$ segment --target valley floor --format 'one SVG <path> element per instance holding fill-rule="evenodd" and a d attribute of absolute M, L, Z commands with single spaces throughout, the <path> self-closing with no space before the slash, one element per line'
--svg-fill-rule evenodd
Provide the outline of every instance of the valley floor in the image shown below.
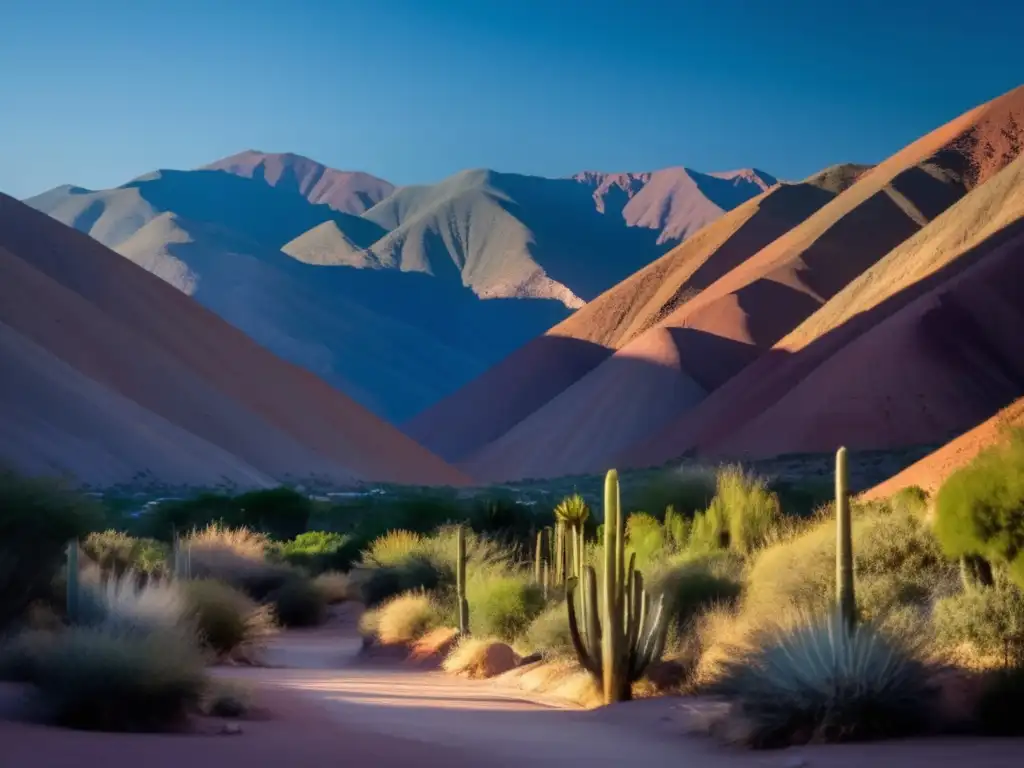
<path fill-rule="evenodd" d="M 681 698 L 650 699 L 587 712 L 530 696 L 495 682 L 475 682 L 383 661 L 366 662 L 359 656 L 360 640 L 350 627 L 335 628 L 288 633 L 275 641 L 268 651 L 268 668 L 219 667 L 216 675 L 253 684 L 257 702 L 271 713 L 268 717 L 241 721 L 241 733 L 222 734 L 220 721 L 206 721 L 198 733 L 187 735 L 118 735 L 85 733 L 0 721 L 0 768 L 69 768 L 84 765 L 167 768 L 237 765 L 253 768 L 323 766 L 328 765 L 490 767 L 559 766 L 583 763 L 594 766 L 687 765 L 705 768 L 742 768 L 758 766 L 829 766 L 835 768 L 905 768 L 974 765 L 983 768 L 1019 766 L 1024 743 L 1019 740 L 938 739 L 858 745 L 801 747 L 779 752 L 751 752 L 724 748 L 705 737 L 685 734 L 701 703 Z"/>

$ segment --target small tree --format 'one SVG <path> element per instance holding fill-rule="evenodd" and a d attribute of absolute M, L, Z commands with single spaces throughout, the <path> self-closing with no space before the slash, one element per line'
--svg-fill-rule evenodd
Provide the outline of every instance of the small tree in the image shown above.
<path fill-rule="evenodd" d="M 935 525 L 935 533 L 946 554 L 954 558 L 983 558 L 990 563 L 1005 565 L 1014 581 L 1024 588 L 1024 431 L 1016 430 L 1010 434 L 1007 442 L 983 451 L 970 464 L 951 475 L 941 487 L 936 500 L 937 515 Z"/>

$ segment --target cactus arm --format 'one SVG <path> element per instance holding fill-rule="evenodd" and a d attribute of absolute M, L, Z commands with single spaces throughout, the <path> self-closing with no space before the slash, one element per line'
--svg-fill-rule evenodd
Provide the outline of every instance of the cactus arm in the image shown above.
<path fill-rule="evenodd" d="M 578 582 L 574 577 L 566 583 L 566 598 L 570 636 L 574 649 L 581 664 L 590 674 L 596 677 L 601 677 L 601 667 L 591 655 L 581 634 L 577 617 L 574 598 Z"/>
<path fill-rule="evenodd" d="M 589 656 L 596 661 L 601 659 L 602 653 L 602 630 L 598 611 L 599 605 L 596 573 L 592 567 L 588 566 L 584 569 L 582 604 L 584 608 L 584 624 L 586 632 Z"/>
<path fill-rule="evenodd" d="M 622 604 L 620 598 L 622 568 L 619 564 L 618 531 L 617 474 L 612 470 L 607 473 L 605 487 L 605 542 L 602 605 L 603 630 L 602 635 L 602 653 L 603 691 L 605 703 L 611 703 L 618 700 L 618 682 L 622 674 L 619 648 L 622 631 Z"/>

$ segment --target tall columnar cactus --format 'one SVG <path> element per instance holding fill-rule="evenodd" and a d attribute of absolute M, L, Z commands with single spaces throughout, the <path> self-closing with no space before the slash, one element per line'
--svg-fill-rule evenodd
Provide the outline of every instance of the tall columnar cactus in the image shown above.
<path fill-rule="evenodd" d="M 79 619 L 80 589 L 79 550 L 79 540 L 73 540 L 68 544 L 66 562 L 67 568 L 66 591 L 66 613 L 69 621 L 74 622 Z"/>
<path fill-rule="evenodd" d="M 544 555 L 545 545 L 545 528 L 537 532 L 536 539 L 534 569 L 534 579 L 537 584 L 543 584 L 545 559 Z"/>
<path fill-rule="evenodd" d="M 848 627 L 852 629 L 856 622 L 856 606 L 854 584 L 854 568 L 852 538 L 852 527 L 848 487 L 847 452 L 845 447 L 841 447 L 837 450 L 835 477 L 837 533 L 837 555 L 836 566 L 837 602 L 841 616 Z"/>
<path fill-rule="evenodd" d="M 603 587 L 599 604 L 596 573 L 591 566 L 581 566 L 582 585 L 579 617 L 574 597 L 580 582 L 573 578 L 567 583 L 567 604 L 570 634 L 579 661 L 602 685 L 605 703 L 630 700 L 632 683 L 639 679 L 648 665 L 660 658 L 664 648 L 668 627 L 668 615 L 664 608 L 664 594 L 659 597 L 652 612 L 650 598 L 644 587 L 643 576 L 635 567 L 635 556 L 631 556 L 627 567 L 625 560 L 625 520 L 619 509 L 619 489 L 617 471 L 611 470 L 607 473 L 605 485 L 604 558 Z"/>
<path fill-rule="evenodd" d="M 457 585 L 457 596 L 459 615 L 459 629 L 461 635 L 469 635 L 469 608 L 466 596 L 466 565 L 467 557 L 466 553 L 465 530 L 464 526 L 459 526 L 457 530 L 457 563 L 456 567 Z"/>

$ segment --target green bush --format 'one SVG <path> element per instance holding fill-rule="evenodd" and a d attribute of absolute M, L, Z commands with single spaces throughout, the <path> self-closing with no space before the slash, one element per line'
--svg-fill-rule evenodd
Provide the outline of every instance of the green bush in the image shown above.
<path fill-rule="evenodd" d="M 327 602 L 324 593 L 313 584 L 309 579 L 297 577 L 287 582 L 284 586 L 272 594 L 273 606 L 278 623 L 285 627 L 297 628 L 315 626 L 323 623 L 326 619 Z"/>
<path fill-rule="evenodd" d="M 14 474 L 0 470 L 0 633 L 21 617 L 31 603 L 49 596 L 53 579 L 64 559 L 68 542 L 86 535 L 102 518 L 99 509 L 81 496 L 49 480 L 23 478 Z"/>
<path fill-rule="evenodd" d="M 722 664 L 722 673 L 710 691 L 732 701 L 732 715 L 745 725 L 744 741 L 755 747 L 782 747 L 812 741 L 842 742 L 906 736 L 925 730 L 930 718 L 929 706 L 934 693 L 929 686 L 930 672 L 912 645 L 880 632 L 870 624 L 861 623 L 850 633 L 838 615 L 807 621 L 788 629 L 762 633 L 751 647 L 737 651 Z"/>
<path fill-rule="evenodd" d="M 540 653 L 548 657 L 559 657 L 570 656 L 574 654 L 568 623 L 568 612 L 564 602 L 560 601 L 549 606 L 534 618 L 527 629 L 523 637 L 523 642 L 532 653 Z"/>
<path fill-rule="evenodd" d="M 666 594 L 666 608 L 677 630 L 684 632 L 703 611 L 714 606 L 732 606 L 739 598 L 742 591 L 741 564 L 731 555 L 724 553 L 718 555 L 702 556 L 682 555 L 669 562 L 658 572 L 652 575 L 649 591 L 653 594 Z"/>
<path fill-rule="evenodd" d="M 953 473 L 943 484 L 936 498 L 935 533 L 948 556 L 958 558 L 967 555 L 977 555 L 997 564 L 1004 564 L 1018 585 L 1024 588 L 1024 473 L 1024 430 L 1012 432 L 1007 443 L 984 450 L 968 465 Z"/>
<path fill-rule="evenodd" d="M 351 537 L 343 534 L 321 531 L 309 531 L 281 544 L 277 550 L 280 558 L 291 565 L 304 568 L 315 575 L 330 570 L 348 570 L 357 554 L 351 544 Z"/>
<path fill-rule="evenodd" d="M 626 531 L 627 546 L 630 551 L 636 554 L 637 567 L 642 570 L 649 569 L 651 565 L 664 559 L 668 554 L 665 529 L 657 518 L 644 512 L 633 512 L 627 516 L 625 525 Z"/>
<path fill-rule="evenodd" d="M 533 620 L 544 608 L 544 599 L 541 587 L 526 576 L 509 572 L 493 571 L 470 575 L 467 579 L 466 595 L 470 610 L 470 628 L 473 633 L 482 637 L 495 637 L 510 642 L 523 633 Z"/>
<path fill-rule="evenodd" d="M 273 625 L 269 610 L 256 604 L 244 593 L 224 583 L 213 580 L 192 580 L 185 583 L 189 615 L 194 622 L 203 644 L 219 656 L 229 656 L 247 650 L 270 632 Z"/>
<path fill-rule="evenodd" d="M 695 520 L 691 537 L 699 549 L 708 550 L 719 548 L 731 549 L 743 555 L 748 555 L 764 546 L 779 527 L 781 519 L 781 511 L 778 498 L 769 489 L 765 480 L 745 472 L 742 467 L 723 467 L 717 474 L 716 494 L 707 510 Z"/>
<path fill-rule="evenodd" d="M 32 654 L 31 673 L 32 681 L 49 716 L 57 724 L 82 729 L 116 731 L 138 731 L 161 730 L 179 725 L 199 700 L 205 684 L 204 661 L 193 639 L 177 630 L 146 633 L 124 632 L 106 627 L 75 627 L 55 634 Z"/>
<path fill-rule="evenodd" d="M 956 648 L 968 643 L 979 656 L 1024 664 L 1024 593 L 998 573 L 993 587 L 972 586 L 955 595 L 939 600 L 934 607 L 933 619 L 937 640 L 947 647 Z"/>

